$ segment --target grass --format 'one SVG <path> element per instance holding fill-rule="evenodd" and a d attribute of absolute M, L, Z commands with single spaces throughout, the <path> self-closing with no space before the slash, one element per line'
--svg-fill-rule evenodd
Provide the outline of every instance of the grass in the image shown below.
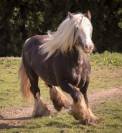
<path fill-rule="evenodd" d="M 96 54 L 92 55 L 91 60 L 92 70 L 91 77 L 90 88 L 89 86 L 90 90 L 91 91 L 98 90 L 116 87 L 122 86 L 122 77 L 121 79 L 122 75 L 122 54 L 116 53 L 112 53 L 106 52 L 103 54 Z"/>
<path fill-rule="evenodd" d="M 103 119 L 101 123 L 100 123 L 96 126 L 86 126 L 79 123 L 75 120 L 69 114 L 65 113 L 61 113 L 51 118 L 47 117 L 33 119 L 27 124 L 23 124 L 23 126 L 8 129 L 4 129 L 0 131 L 2 132 L 9 133 L 121 133 L 122 131 L 122 100 L 118 99 L 117 99 L 113 101 L 108 101 L 104 103 L 103 103 L 98 107 L 96 107 L 95 111 L 99 117 L 100 117 Z"/>
<path fill-rule="evenodd" d="M 55 116 L 50 118 L 48 117 L 39 118 L 35 119 L 31 119 L 26 125 L 26 123 L 19 127 L 15 127 L 8 129 L 0 129 L 0 132 L 4 132 L 10 133 L 8 132 L 17 133 L 22 132 L 33 133 L 53 133 L 102 133 L 100 132 L 107 133 L 118 133 L 122 132 L 122 98 L 115 98 L 117 99 L 107 101 L 94 108 L 96 114 L 104 119 L 102 122 L 95 127 L 91 126 L 84 126 L 80 124 L 72 117 L 67 113 L 63 112 L 62 112 Z M 91 80 L 90 84 L 89 89 L 90 92 L 99 91 L 104 89 L 108 89 L 118 87 L 122 87 L 122 54 L 105 52 L 106 53 L 100 54 L 95 54 L 90 57 L 92 67 Z M 17 76 L 19 66 L 20 64 L 20 58 L 15 58 L 11 57 L 11 58 L 7 57 L 9 58 L 0 58 L 0 108 L 5 107 L 9 107 L 13 106 L 17 107 L 22 106 L 28 106 L 28 102 L 27 104 L 22 98 L 19 88 L 18 74 Z M 44 83 L 40 80 L 40 85 L 41 91 L 45 101 L 49 101 L 49 96 L 47 87 L 45 87 Z"/>

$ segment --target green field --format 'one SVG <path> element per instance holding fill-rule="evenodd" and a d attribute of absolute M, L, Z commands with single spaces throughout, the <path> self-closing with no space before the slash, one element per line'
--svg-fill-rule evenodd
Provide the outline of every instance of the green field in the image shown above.
<path fill-rule="evenodd" d="M 0 115 L 0 132 L 15 133 L 32 133 L 30 132 L 37 133 L 121 133 L 122 131 L 122 95 L 120 96 L 119 96 L 107 98 L 107 100 L 93 107 L 96 115 L 103 119 L 98 125 L 94 126 L 86 126 L 79 123 L 72 116 L 67 113 L 63 111 L 52 117 L 35 118 L 18 120 L 18 124 L 14 124 L 14 120 L 9 122 L 6 121 L 8 120 L 3 120 L 1 114 Z M 92 67 L 91 80 L 89 88 L 89 94 L 99 92 L 103 90 L 105 91 L 114 88 L 122 88 L 122 54 L 116 53 L 110 53 L 106 52 L 102 54 L 95 54 L 90 57 Z M 32 103 L 28 103 L 24 101 L 21 95 L 19 88 L 18 70 L 20 63 L 20 58 L 7 57 L 5 58 L 0 58 L 0 111 L 4 108 L 10 109 L 11 107 L 16 108 L 32 106 Z M 41 80 L 40 82 L 40 86 L 42 94 L 43 97 L 45 101 L 51 103 L 49 99 L 48 89 Z"/>

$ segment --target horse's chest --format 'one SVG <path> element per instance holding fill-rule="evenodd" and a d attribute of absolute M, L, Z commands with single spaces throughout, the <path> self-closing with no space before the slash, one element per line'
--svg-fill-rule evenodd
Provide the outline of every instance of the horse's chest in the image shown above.
<path fill-rule="evenodd" d="M 53 66 L 56 77 L 58 77 L 58 79 L 67 81 L 68 82 L 76 86 L 78 86 L 80 84 L 81 80 L 87 79 L 86 78 L 88 74 L 88 72 L 87 72 L 89 69 L 89 63 L 85 57 L 84 56 L 80 56 L 80 54 L 78 53 L 74 53 L 72 56 L 72 53 L 69 53 L 69 55 L 65 55 L 67 56 L 60 54 L 62 55 L 57 56 L 55 59 Z"/>
<path fill-rule="evenodd" d="M 72 68 L 71 75 L 72 79 L 74 83 L 74 84 L 78 85 L 80 83 L 82 75 L 83 67 L 83 60 L 82 60 L 78 61 L 78 63 Z"/>

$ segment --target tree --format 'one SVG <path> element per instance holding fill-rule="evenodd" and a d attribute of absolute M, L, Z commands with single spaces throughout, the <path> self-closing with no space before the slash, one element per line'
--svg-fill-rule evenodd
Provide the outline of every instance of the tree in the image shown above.
<path fill-rule="evenodd" d="M 63 1 L 55 0 L 20 0 L 3 0 L 1 1 L 0 2 L 0 56 L 16 56 L 21 55 L 21 52 L 22 46 L 25 40 L 29 37 L 36 34 L 46 34 L 47 30 L 50 30 L 55 31 L 60 22 L 67 16 L 67 12 L 69 11 L 74 12 L 84 12 L 88 10 L 88 8 L 91 12 L 93 17 L 92 16 L 92 21 L 94 28 L 94 32 L 93 39 L 96 45 L 98 52 L 103 52 L 104 50 L 115 51 L 122 51 L 122 44 L 121 46 L 122 38 L 122 17 L 121 19 L 122 11 L 122 4 L 121 0 L 61 0 Z"/>

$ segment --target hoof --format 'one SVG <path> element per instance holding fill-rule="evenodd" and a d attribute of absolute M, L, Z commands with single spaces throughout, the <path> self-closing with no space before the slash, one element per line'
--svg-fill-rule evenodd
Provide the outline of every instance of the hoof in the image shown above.
<path fill-rule="evenodd" d="M 86 116 L 84 117 L 72 111 L 70 113 L 77 121 L 78 119 L 80 123 L 84 125 L 90 125 L 94 126 L 100 122 L 101 120 L 99 118 L 95 117 L 94 118 L 90 116 Z"/>
<path fill-rule="evenodd" d="M 39 108 L 33 111 L 33 112 L 32 116 L 35 117 L 49 116 L 51 114 L 51 110 L 46 106 L 44 107 L 39 109 Z"/>
<path fill-rule="evenodd" d="M 63 104 L 60 102 L 54 99 L 52 100 L 53 102 L 54 107 L 57 111 L 61 111 L 62 107 L 63 109 Z"/>
<path fill-rule="evenodd" d="M 87 119 L 81 120 L 80 122 L 85 125 L 90 125 L 95 126 L 98 122 L 98 120 L 96 119 L 89 118 Z"/>

